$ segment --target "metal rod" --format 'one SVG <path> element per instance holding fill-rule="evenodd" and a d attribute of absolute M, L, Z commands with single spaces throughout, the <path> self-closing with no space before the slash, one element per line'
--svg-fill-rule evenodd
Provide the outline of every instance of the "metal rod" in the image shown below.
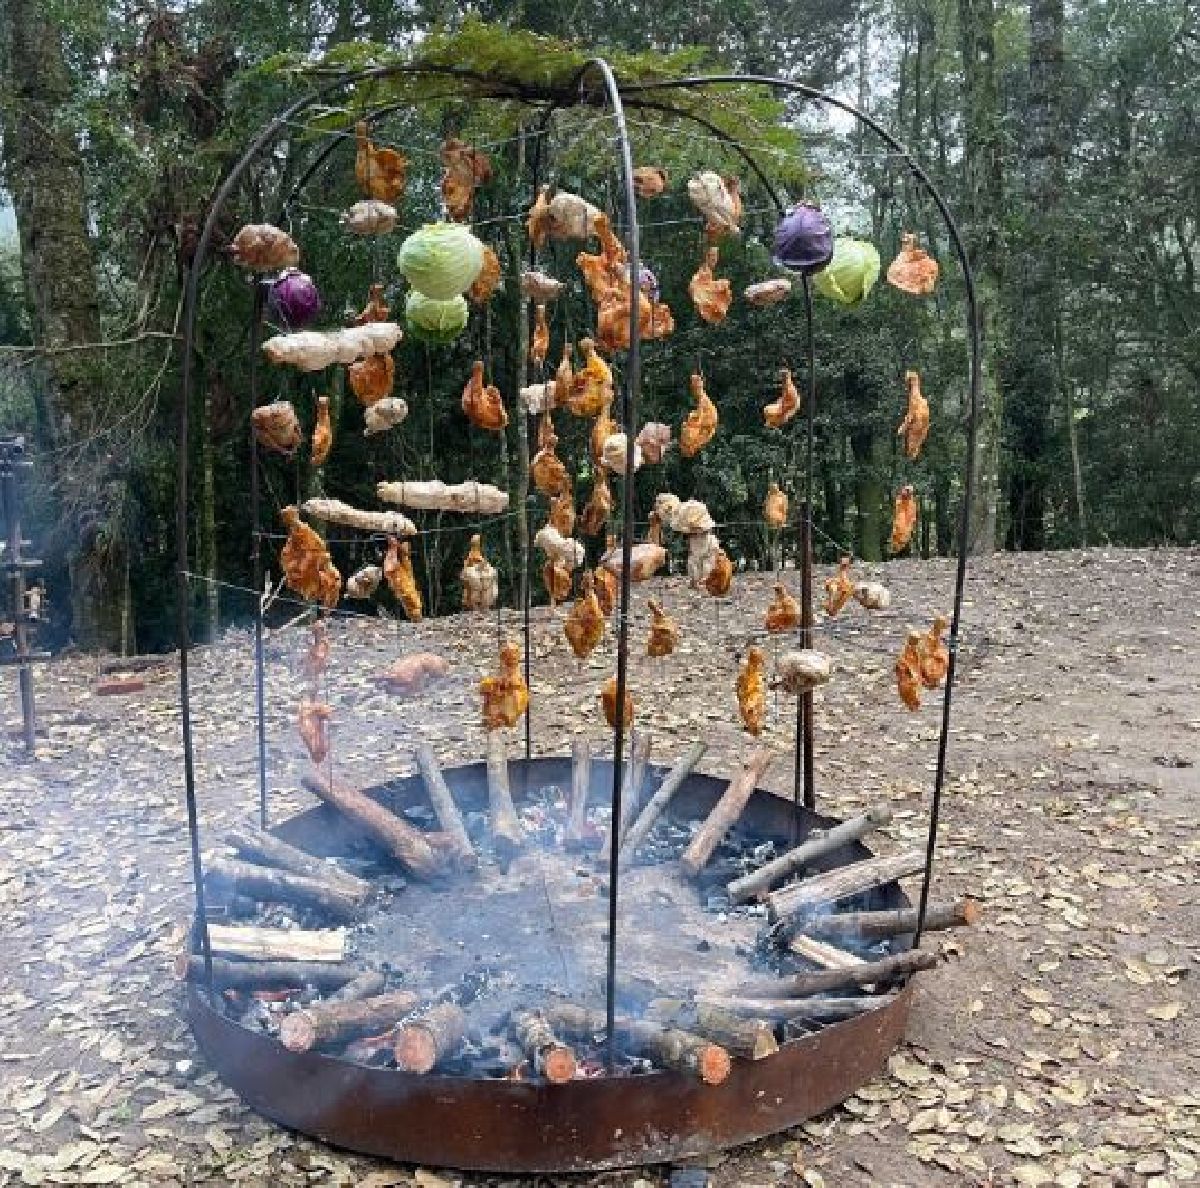
<path fill-rule="evenodd" d="M 814 619 L 813 601 L 813 521 L 814 475 L 814 434 L 816 391 L 815 341 L 811 280 L 807 274 L 802 279 L 806 321 L 808 364 L 808 379 L 806 405 L 806 466 L 801 548 L 801 641 L 804 648 L 812 648 Z M 801 694 L 798 700 L 803 706 L 803 802 L 807 809 L 815 811 L 814 713 L 814 692 L 810 689 Z"/>
<path fill-rule="evenodd" d="M 36 716 L 29 635 L 29 621 L 25 580 L 25 560 L 22 555 L 23 539 L 16 471 L 18 466 L 28 467 L 29 463 L 22 460 L 24 452 L 24 438 L 12 437 L 0 441 L 0 511 L 7 526 L 8 547 L 7 552 L 11 617 L 13 621 L 13 637 L 18 668 L 18 685 L 22 709 L 23 735 L 26 752 L 33 754 L 36 744 Z"/>
<path fill-rule="evenodd" d="M 260 481 L 260 455 L 252 415 L 249 426 L 253 587 L 255 591 L 254 626 L 256 740 L 259 792 L 259 827 L 265 831 L 268 825 L 267 759 L 265 705 L 264 652 L 262 536 Z M 250 352 L 248 384 L 251 415 L 258 406 L 259 355 L 266 288 L 266 283 L 255 277 L 255 284 L 249 348 Z"/>

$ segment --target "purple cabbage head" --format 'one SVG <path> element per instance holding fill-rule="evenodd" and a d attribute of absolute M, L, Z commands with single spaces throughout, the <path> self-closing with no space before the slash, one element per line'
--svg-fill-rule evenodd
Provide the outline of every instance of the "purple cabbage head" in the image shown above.
<path fill-rule="evenodd" d="M 295 268 L 288 268 L 271 285 L 268 293 L 267 304 L 269 316 L 290 329 L 299 329 L 311 323 L 320 312 L 322 304 L 316 285 L 309 275 Z"/>
<path fill-rule="evenodd" d="M 788 209 L 775 228 L 773 260 L 776 264 L 803 275 L 813 275 L 828 266 L 833 254 L 833 234 L 830 222 L 819 206 L 807 203 L 797 203 Z"/>

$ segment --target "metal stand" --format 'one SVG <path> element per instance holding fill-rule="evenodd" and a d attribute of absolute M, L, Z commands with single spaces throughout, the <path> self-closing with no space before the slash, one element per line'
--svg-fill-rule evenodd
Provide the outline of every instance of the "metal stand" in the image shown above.
<path fill-rule="evenodd" d="M 33 464 L 25 457 L 25 442 L 22 436 L 0 436 L 0 516 L 6 524 L 6 547 L 0 565 L 8 577 L 10 615 L 13 623 L 15 652 L 12 657 L 0 657 L 0 666 L 17 666 L 25 746 L 28 753 L 35 751 L 36 711 L 31 663 L 48 659 L 49 653 L 30 649 L 31 632 L 39 617 L 30 606 L 25 576 L 26 572 L 42 565 L 40 560 L 23 557 L 24 542 L 20 522 L 20 505 L 16 471 L 31 469 Z"/>

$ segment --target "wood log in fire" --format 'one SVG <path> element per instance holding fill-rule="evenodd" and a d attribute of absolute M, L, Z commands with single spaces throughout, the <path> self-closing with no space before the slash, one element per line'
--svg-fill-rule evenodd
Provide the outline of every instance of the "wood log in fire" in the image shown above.
<path fill-rule="evenodd" d="M 439 1063 L 454 1055 L 465 1037 L 466 1019 L 462 1009 L 453 1003 L 442 1003 L 433 1006 L 421 1016 L 406 1020 L 396 1031 L 394 1042 L 394 1058 L 399 1069 L 412 1073 L 428 1073 Z"/>
<path fill-rule="evenodd" d="M 214 989 L 275 989 L 313 987 L 323 992 L 337 989 L 353 982 L 359 974 L 359 968 L 351 964 L 299 961 L 236 961 L 214 956 L 212 962 L 213 983 Z M 174 974 L 178 980 L 202 983 L 205 977 L 203 956 L 181 952 L 174 961 Z"/>
<path fill-rule="evenodd" d="M 933 968 L 937 963 L 937 955 L 931 951 L 917 949 L 889 955 L 880 959 L 860 962 L 854 965 L 803 972 L 774 979 L 756 979 L 739 988 L 750 997 L 805 997 L 855 987 L 883 985 L 903 979 L 916 972 Z"/>
<path fill-rule="evenodd" d="M 320 879 L 336 884 L 361 903 L 369 897 L 372 891 L 370 883 L 277 838 L 271 834 L 250 826 L 229 830 L 225 835 L 225 843 L 237 851 L 240 856 L 250 861 L 287 870 L 297 874 Z"/>
<path fill-rule="evenodd" d="M 616 822 L 612 822 L 603 842 L 597 861 L 605 866 L 610 859 L 614 835 L 618 837 L 618 851 L 638 811 L 641 792 L 652 746 L 652 737 L 648 732 L 634 730 L 629 756 L 625 764 L 622 785 L 621 817 L 619 831 Z"/>
<path fill-rule="evenodd" d="M 555 1084 L 565 1083 L 573 1079 L 577 1065 L 573 1050 L 559 1040 L 553 1028 L 541 1014 L 531 1011 L 517 1011 L 511 1016 L 510 1023 L 514 1037 L 521 1047 L 538 1075 Z"/>
<path fill-rule="evenodd" d="M 750 1060 L 759 1060 L 775 1053 L 779 1048 L 772 1023 L 762 1019 L 743 1018 L 710 1003 L 691 1003 L 668 999 L 650 1001 L 647 1010 L 651 1021 L 667 1024 L 693 1032 L 723 1047 L 735 1056 Z"/>
<path fill-rule="evenodd" d="M 463 819 L 442 774 L 432 747 L 422 742 L 416 749 L 416 758 L 426 790 L 444 832 L 450 839 L 455 864 L 464 869 L 472 869 L 478 866 L 478 858 L 468 836 Z"/>
<path fill-rule="evenodd" d="M 923 870 L 925 863 L 925 853 L 919 850 L 910 850 L 893 855 L 862 860 L 790 884 L 766 896 L 769 918 L 774 921 L 811 914 L 822 906 L 869 891 Z"/>
<path fill-rule="evenodd" d="M 582 849 L 587 843 L 586 818 L 587 801 L 590 789 L 591 759 L 589 743 L 586 738 L 576 738 L 572 745 L 572 779 L 568 804 L 567 822 L 564 834 L 564 844 L 568 850 Z"/>
<path fill-rule="evenodd" d="M 384 992 L 386 981 L 385 976 L 382 972 L 369 970 L 361 973 L 332 994 L 327 995 L 325 1001 L 329 1002 L 352 1001 L 374 997 L 380 995 Z"/>
<path fill-rule="evenodd" d="M 681 858 L 681 865 L 686 874 L 694 878 L 708 861 L 726 834 L 738 821 L 756 786 L 774 758 L 774 752 L 766 748 L 756 748 L 751 752 L 738 773 L 729 783 L 725 792 L 695 834 Z"/>
<path fill-rule="evenodd" d="M 502 731 L 496 730 L 487 733 L 487 771 L 490 814 L 489 827 L 497 852 L 507 860 L 525 844 L 525 834 L 514 806 L 511 793 L 505 740 Z"/>
<path fill-rule="evenodd" d="M 872 996 L 810 998 L 774 998 L 734 997 L 706 998 L 701 1001 L 740 1016 L 778 1021 L 804 1020 L 821 1023 L 837 1022 L 888 1005 L 896 997 L 895 993 Z"/>
<path fill-rule="evenodd" d="M 832 940 L 876 941 L 915 932 L 918 912 L 916 907 L 887 910 L 818 914 L 799 922 L 807 935 Z M 937 931 L 976 924 L 982 915 L 978 901 L 965 897 L 957 902 L 932 903 L 928 905 L 924 927 L 925 931 Z"/>
<path fill-rule="evenodd" d="M 662 783 L 635 820 L 622 840 L 621 857 L 623 862 L 630 860 L 647 837 L 658 820 L 669 805 L 671 800 L 703 756 L 708 744 L 696 740 L 665 777 Z"/>
<path fill-rule="evenodd" d="M 417 1006 L 420 998 L 412 991 L 397 991 L 390 993 L 346 1001 L 324 1001 L 311 1004 L 284 1017 L 280 1026 L 280 1040 L 284 1047 L 293 1052 L 303 1052 L 318 1047 L 335 1045 L 394 1025 Z"/>
<path fill-rule="evenodd" d="M 344 929 L 305 930 L 301 929 L 279 929 L 248 925 L 228 925 L 208 924 L 208 932 L 211 950 L 215 953 L 252 960 L 277 961 L 342 962 L 345 956 L 346 934 Z"/>
<path fill-rule="evenodd" d="M 363 905 L 361 900 L 345 892 L 341 887 L 326 880 L 298 874 L 272 867 L 261 866 L 238 859 L 213 856 L 205 864 L 207 877 L 225 884 L 236 893 L 261 902 L 287 903 L 299 906 L 317 908 L 339 919 L 352 919 Z"/>

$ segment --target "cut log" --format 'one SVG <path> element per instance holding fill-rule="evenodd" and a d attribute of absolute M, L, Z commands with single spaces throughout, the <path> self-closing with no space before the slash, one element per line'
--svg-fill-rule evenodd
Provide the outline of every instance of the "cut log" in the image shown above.
<path fill-rule="evenodd" d="M 856 954 L 828 942 L 805 936 L 794 936 L 789 943 L 792 952 L 805 959 L 818 968 L 825 970 L 838 970 L 852 968 L 865 964 L 866 960 Z"/>
<path fill-rule="evenodd" d="M 621 855 L 622 861 L 629 861 L 648 836 L 656 822 L 667 808 L 671 800 L 703 756 L 708 744 L 696 740 L 670 771 L 629 829 L 622 840 Z"/>
<path fill-rule="evenodd" d="M 729 883 L 727 890 L 733 903 L 738 904 L 762 897 L 776 885 L 850 842 L 858 839 L 875 829 L 890 822 L 892 815 L 890 807 L 881 805 L 870 808 L 863 814 L 840 823 L 822 834 L 808 838 L 805 842 L 750 874 Z"/>
<path fill-rule="evenodd" d="M 635 730 L 631 743 L 630 755 L 625 765 L 622 783 L 620 829 L 615 829 L 615 822 L 610 824 L 597 860 L 601 865 L 609 863 L 614 836 L 618 837 L 618 850 L 638 811 L 639 803 L 652 743 L 651 734 Z"/>
<path fill-rule="evenodd" d="M 327 996 L 326 1001 L 331 1002 L 354 1001 L 379 996 L 384 992 L 386 981 L 384 973 L 376 971 L 364 971 L 337 991 Z"/>
<path fill-rule="evenodd" d="M 918 914 L 916 907 L 890 910 L 819 914 L 803 921 L 804 932 L 812 936 L 837 940 L 875 941 L 915 932 Z M 978 922 L 981 912 L 978 901 L 968 898 L 956 902 L 932 903 L 928 905 L 924 927 L 926 931 L 937 931 L 963 926 L 972 926 Z"/>
<path fill-rule="evenodd" d="M 650 1021 L 621 1018 L 616 1021 L 617 1042 L 628 1050 L 649 1057 L 664 1067 L 690 1074 L 711 1085 L 720 1084 L 728 1077 L 732 1064 L 728 1051 L 720 1045 L 679 1028 L 664 1026 Z M 606 1024 L 604 1015 L 573 1004 L 556 1004 L 546 1011 L 547 1020 L 555 1031 L 573 1038 L 593 1040 L 604 1035 Z"/>
<path fill-rule="evenodd" d="M 428 1073 L 439 1063 L 454 1055 L 462 1043 L 466 1029 L 466 1018 L 461 1008 L 451 1002 L 433 1006 L 422 1016 L 405 1021 L 397 1030 L 394 1042 L 394 1058 L 399 1069 L 412 1073 Z"/>
<path fill-rule="evenodd" d="M 895 855 L 873 858 L 854 863 L 790 884 L 766 896 L 770 920 L 783 920 L 814 912 L 823 905 L 861 894 L 924 869 L 925 853 L 918 850 L 909 850 Z"/>
<path fill-rule="evenodd" d="M 348 1001 L 314 1003 L 284 1017 L 280 1027 L 280 1039 L 284 1047 L 295 1052 L 308 1051 L 316 1047 L 335 1045 L 394 1025 L 417 1006 L 420 998 L 410 990 L 396 992 Z"/>
<path fill-rule="evenodd" d="M 586 811 L 591 779 L 591 759 L 589 743 L 586 738 L 576 738 L 572 745 L 572 780 L 568 805 L 567 823 L 564 834 L 564 844 L 568 850 L 582 849 L 587 844 L 586 823 Z"/>
<path fill-rule="evenodd" d="M 315 930 L 279 929 L 246 925 L 222 925 L 209 923 L 208 930 L 211 950 L 215 953 L 261 961 L 342 962 L 345 956 L 346 934 L 344 929 Z"/>
<path fill-rule="evenodd" d="M 422 833 L 355 788 L 323 773 L 314 771 L 304 777 L 303 784 L 306 789 L 333 806 L 364 828 L 414 875 L 430 879 L 443 871 L 442 863 Z"/>
<path fill-rule="evenodd" d="M 745 1059 L 758 1060 L 775 1053 L 779 1048 L 772 1023 L 766 1020 L 743 1018 L 709 1003 L 696 1004 L 674 1000 L 658 1000 L 649 1004 L 648 1010 L 651 1021 L 668 1024 L 691 1031 L 720 1045 L 733 1054 Z"/>
<path fill-rule="evenodd" d="M 340 919 L 352 919 L 362 906 L 362 900 L 346 894 L 337 884 L 272 867 L 260 866 L 237 859 L 213 856 L 205 864 L 208 876 L 229 886 L 234 892 L 259 901 L 294 904 L 300 906 L 317 908 Z"/>
<path fill-rule="evenodd" d="M 872 961 L 860 962 L 854 965 L 789 975 L 776 979 L 757 979 L 741 987 L 742 991 L 751 996 L 774 997 L 800 997 L 826 993 L 853 987 L 883 985 L 906 977 L 918 971 L 933 968 L 938 963 L 936 954 L 927 950 L 910 950 Z"/>
<path fill-rule="evenodd" d="M 432 747 L 422 742 L 416 749 L 416 758 L 426 790 L 444 833 L 451 838 L 455 863 L 463 869 L 472 869 L 478 865 L 478 858 L 471 844 L 461 815 L 442 774 Z"/>
<path fill-rule="evenodd" d="M 512 800 L 509 778 L 508 762 L 503 733 L 498 730 L 487 733 L 487 763 L 488 791 L 490 811 L 489 827 L 497 852 L 507 860 L 522 847 L 525 841 L 525 835 Z"/>
<path fill-rule="evenodd" d="M 233 961 L 215 956 L 212 961 L 213 985 L 215 989 L 272 989 L 313 987 L 323 992 L 336 989 L 353 982 L 359 974 L 358 968 L 352 964 L 297 961 Z M 203 956 L 182 953 L 175 959 L 174 972 L 178 980 L 202 983 L 205 975 Z"/>
<path fill-rule="evenodd" d="M 745 761 L 739 773 L 730 781 L 724 794 L 695 834 L 681 858 L 681 865 L 686 874 L 695 877 L 708 861 L 727 833 L 738 821 L 756 786 L 774 758 L 774 753 L 766 748 L 756 748 Z"/>
<path fill-rule="evenodd" d="M 332 863 L 322 860 L 263 831 L 252 827 L 244 827 L 226 832 L 224 841 L 247 860 L 276 867 L 309 877 L 322 879 L 336 884 L 348 894 L 354 896 L 362 903 L 371 895 L 372 887 L 370 883 L 343 870 Z"/>
<path fill-rule="evenodd" d="M 553 1029 L 542 1015 L 531 1011 L 513 1012 L 510 1022 L 514 1036 L 522 1048 L 537 1074 L 552 1083 L 559 1084 L 572 1080 L 576 1071 L 576 1058 L 571 1048 L 560 1042 Z"/>
<path fill-rule="evenodd" d="M 788 1021 L 800 1019 L 824 1023 L 840 1021 L 889 1004 L 896 997 L 895 993 L 875 996 L 813 998 L 760 998 L 746 997 L 706 998 L 701 1001 L 739 1016 L 778 1021 Z"/>

